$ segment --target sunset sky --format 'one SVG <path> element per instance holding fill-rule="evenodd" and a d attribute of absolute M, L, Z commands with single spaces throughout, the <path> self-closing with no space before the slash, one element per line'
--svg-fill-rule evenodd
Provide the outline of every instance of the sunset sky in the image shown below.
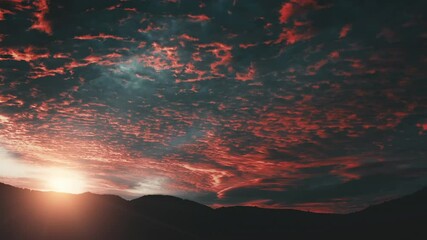
<path fill-rule="evenodd" d="M 147 194 L 169 194 L 194 200 L 212 206 L 248 205 L 277 208 L 293 208 L 321 212 L 350 212 L 393 197 L 409 193 L 427 185 L 427 32 L 426 1 L 336 0 L 215 0 L 209 1 L 187 0 L 0 0 L 0 181 L 20 187 L 78 193 L 87 191 L 116 194 L 128 199 Z"/>

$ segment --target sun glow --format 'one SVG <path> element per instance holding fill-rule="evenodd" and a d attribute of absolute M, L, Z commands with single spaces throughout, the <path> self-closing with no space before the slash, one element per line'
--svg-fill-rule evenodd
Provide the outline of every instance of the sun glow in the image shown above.
<path fill-rule="evenodd" d="M 57 171 L 53 171 L 46 181 L 47 183 L 47 190 L 51 191 L 67 193 L 82 193 L 87 190 L 86 188 L 86 184 L 83 178 L 77 174 L 76 173 L 68 172 L 60 170 L 55 170 Z"/>

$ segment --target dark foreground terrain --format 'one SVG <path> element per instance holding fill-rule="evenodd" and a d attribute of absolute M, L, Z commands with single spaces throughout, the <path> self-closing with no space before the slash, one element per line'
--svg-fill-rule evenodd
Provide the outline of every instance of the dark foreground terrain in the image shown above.
<path fill-rule="evenodd" d="M 61 239 L 153 239 L 157 240 L 168 239 L 356 239 L 427 239 L 427 188 L 408 196 L 371 207 L 359 212 L 343 215 L 310 213 L 292 210 L 278 210 L 247 207 L 235 207 L 212 209 L 198 203 L 169 196 L 146 196 L 130 201 L 115 196 L 86 193 L 78 195 L 41 192 L 17 188 L 0 183 L 0 239 L 38 240 Z"/>

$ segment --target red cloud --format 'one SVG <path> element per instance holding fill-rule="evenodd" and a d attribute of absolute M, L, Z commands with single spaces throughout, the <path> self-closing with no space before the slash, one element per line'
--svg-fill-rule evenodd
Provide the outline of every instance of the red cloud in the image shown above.
<path fill-rule="evenodd" d="M 340 31 L 339 38 L 342 39 L 340 38 L 345 38 L 348 34 L 350 31 L 352 27 L 352 25 L 350 24 L 346 24 L 348 25 L 343 26 Z"/>
<path fill-rule="evenodd" d="M 287 2 L 283 4 L 279 12 L 280 13 L 279 22 L 283 24 L 288 22 L 288 21 L 294 13 L 295 11 L 294 5 L 291 3 Z"/>
<path fill-rule="evenodd" d="M 49 11 L 49 8 L 47 0 L 35 0 L 34 3 L 33 3 L 37 10 L 34 14 L 36 20 L 32 26 L 31 25 L 30 29 L 40 30 L 38 31 L 44 32 L 47 34 L 52 35 L 52 28 L 50 22 L 46 19 L 46 15 Z"/>
<path fill-rule="evenodd" d="M 78 36 L 74 37 L 74 39 L 81 40 L 88 40 L 105 39 L 111 39 L 120 40 L 124 40 L 124 38 L 117 36 L 101 33 L 97 35 L 86 35 Z"/>
<path fill-rule="evenodd" d="M 255 67 L 251 64 L 246 73 L 236 73 L 236 78 L 234 79 L 241 81 L 246 81 L 253 80 L 256 72 Z"/>
<path fill-rule="evenodd" d="M 194 15 L 188 14 L 190 15 L 187 15 L 190 20 L 190 21 L 199 22 L 208 21 L 211 19 L 208 16 L 203 14 L 199 15 Z"/>
<path fill-rule="evenodd" d="M 44 58 L 47 58 L 51 55 L 45 50 L 41 49 L 37 49 L 33 46 L 29 46 L 23 49 L 16 49 L 12 48 L 6 49 L 0 49 L 0 54 L 4 55 L 8 55 L 11 57 L 5 58 L 0 57 L 0 61 L 3 60 L 7 60 L 24 61 L 29 62 Z"/>
<path fill-rule="evenodd" d="M 178 37 L 178 38 L 182 40 L 191 41 L 199 41 L 199 39 L 191 36 L 187 34 L 183 34 Z"/>
<path fill-rule="evenodd" d="M 9 10 L 4 9 L 0 9 L 0 21 L 6 20 L 5 19 L 5 15 L 8 14 L 15 14 L 15 13 Z"/>

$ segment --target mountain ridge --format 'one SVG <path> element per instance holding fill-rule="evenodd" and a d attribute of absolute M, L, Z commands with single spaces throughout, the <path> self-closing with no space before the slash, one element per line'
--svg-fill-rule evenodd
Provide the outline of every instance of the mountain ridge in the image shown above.
<path fill-rule="evenodd" d="M 334 239 L 345 237 L 349 239 L 359 239 L 368 236 L 388 237 L 385 239 L 424 239 L 407 237 L 413 233 L 422 236 L 423 230 L 427 225 L 423 219 L 427 219 L 427 187 L 412 194 L 369 207 L 363 210 L 348 214 L 324 214 L 288 209 L 273 209 L 241 206 L 212 208 L 193 201 L 166 195 L 147 195 L 131 200 L 127 200 L 115 195 L 101 195 L 92 193 L 72 194 L 45 192 L 23 189 L 0 183 L 0 238 L 7 239 L 148 239 L 274 239 L 280 236 L 296 239 L 309 239 L 318 236 Z"/>

